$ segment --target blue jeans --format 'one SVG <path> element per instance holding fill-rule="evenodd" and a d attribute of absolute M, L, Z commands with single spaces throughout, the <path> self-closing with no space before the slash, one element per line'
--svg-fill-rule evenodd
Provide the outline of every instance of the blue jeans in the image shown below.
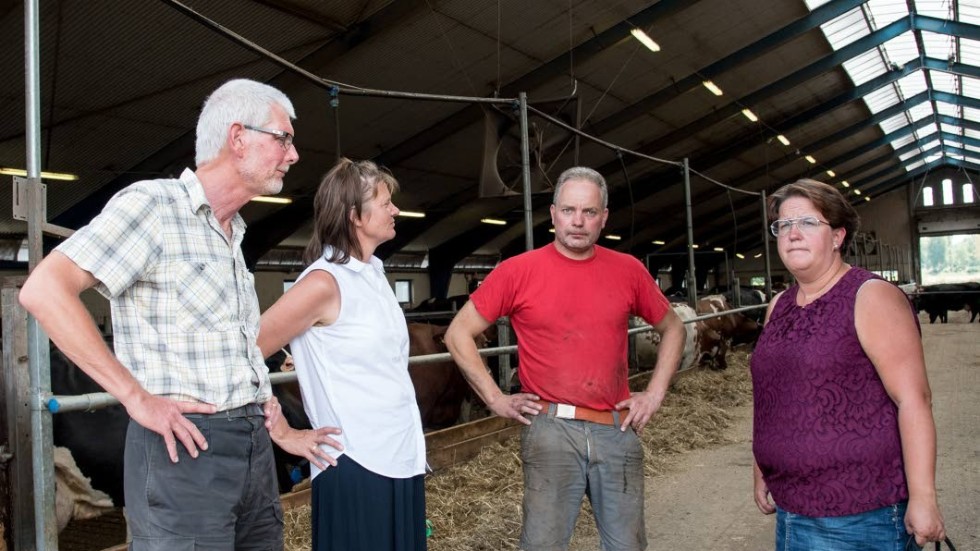
<path fill-rule="evenodd" d="M 907 534 L 904 522 L 907 505 L 906 501 L 897 504 L 858 514 L 838 517 L 810 517 L 792 513 L 777 507 L 775 551 L 920 551 L 914 540 L 914 536 Z"/>
<path fill-rule="evenodd" d="M 635 433 L 630 427 L 624 433 L 618 427 L 577 420 L 554 418 L 554 411 L 533 416 L 531 425 L 523 429 L 521 445 L 521 456 L 524 472 L 524 519 L 519 547 L 526 551 L 556 551 L 567 550 L 584 497 L 588 496 L 593 509 L 603 551 L 642 551 L 647 546 L 643 512 L 644 496 L 643 449 Z"/>

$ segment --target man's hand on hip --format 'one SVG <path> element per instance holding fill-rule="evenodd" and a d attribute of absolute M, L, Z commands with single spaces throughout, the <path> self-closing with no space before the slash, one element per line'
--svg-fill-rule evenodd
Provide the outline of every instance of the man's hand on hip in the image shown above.
<path fill-rule="evenodd" d="M 205 403 L 176 401 L 171 399 L 150 394 L 144 391 L 139 397 L 128 404 L 124 404 L 130 417 L 142 426 L 162 436 L 172 462 L 178 462 L 176 442 L 180 441 L 192 457 L 198 457 L 198 448 L 206 450 L 208 446 L 205 438 L 193 423 L 184 417 L 184 413 L 214 414 L 217 409 L 214 405 Z"/>
<path fill-rule="evenodd" d="M 487 404 L 488 408 L 495 414 L 501 417 L 506 418 L 514 419 L 526 425 L 530 425 L 532 421 L 524 415 L 536 415 L 541 411 L 541 406 L 537 403 L 540 399 L 537 395 L 526 393 L 519 393 L 510 395 L 502 394 Z"/>
<path fill-rule="evenodd" d="M 635 392 L 631 393 L 631 397 L 616 404 L 615 408 L 618 410 L 629 408 L 629 413 L 622 421 L 621 430 L 625 431 L 627 426 L 632 426 L 636 433 L 640 434 L 645 426 L 658 410 L 664 398 L 664 395 L 658 395 L 648 390 L 641 392 Z"/>

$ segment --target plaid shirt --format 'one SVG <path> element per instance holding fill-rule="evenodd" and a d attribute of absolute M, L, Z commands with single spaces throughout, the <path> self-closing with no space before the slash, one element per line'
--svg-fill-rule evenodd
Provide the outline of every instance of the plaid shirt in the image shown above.
<path fill-rule="evenodd" d="M 96 289 L 110 300 L 116 355 L 148 392 L 180 400 L 195 400 L 216 405 L 219 411 L 268 400 L 272 393 L 267 370 L 257 343 L 260 313 L 252 275 L 247 271 L 240 246 L 246 225 L 237 213 L 232 222 L 232 237 L 230 241 L 210 209 L 201 184 L 194 172 L 186 168 L 180 178 L 140 181 L 117 193 L 98 216 L 56 249 L 99 280 Z"/>

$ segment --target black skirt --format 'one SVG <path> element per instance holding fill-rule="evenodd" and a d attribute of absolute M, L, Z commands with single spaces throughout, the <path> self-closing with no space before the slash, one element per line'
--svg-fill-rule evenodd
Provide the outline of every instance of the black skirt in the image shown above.
<path fill-rule="evenodd" d="M 314 478 L 312 484 L 312 538 L 314 551 L 426 551 L 426 538 L 424 475 L 403 479 L 389 478 L 369 471 L 345 455 L 340 455 L 337 467 L 330 467 Z"/>

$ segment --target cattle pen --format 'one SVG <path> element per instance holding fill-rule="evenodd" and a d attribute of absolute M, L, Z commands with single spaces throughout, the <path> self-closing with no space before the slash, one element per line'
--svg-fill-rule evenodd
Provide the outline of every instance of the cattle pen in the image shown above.
<path fill-rule="evenodd" d="M 426 438 L 429 462 L 433 469 L 443 468 L 469 459 L 478 454 L 487 445 L 505 440 L 514 434 L 517 427 L 514 423 L 492 417 L 429 433 Z M 33 490 L 32 462 L 13 461 L 14 475 L 9 483 L 11 501 L 10 523 L 16 531 L 35 527 L 23 525 L 32 520 L 43 505 Z M 26 314 L 15 301 L 16 289 L 23 278 L 14 278 L 13 284 L 4 290 L 4 326 L 10 330 L 5 332 L 4 352 L 12 364 L 24 364 L 26 344 Z M 49 395 L 36 397 L 45 411 L 52 415 L 86 410 L 90 412 L 118 404 L 117 400 L 106 393 L 90 393 L 74 396 Z M 514 371 L 510 364 L 509 356 L 517 352 L 517 346 L 508 344 L 510 334 L 506 319 L 502 319 L 498 331 L 503 345 L 480 350 L 481 357 L 501 356 L 499 382 L 505 389 Z M 29 398 L 25 393 L 20 409 L 9 403 L 12 421 L 20 419 L 22 429 L 17 432 L 20 449 L 30 449 L 31 434 L 26 421 Z M 423 365 L 451 361 L 449 353 L 438 353 L 409 358 L 410 365 Z M 716 317 L 763 308 L 767 305 L 754 305 L 721 312 L 710 313 L 685 320 L 689 324 Z M 295 372 L 269 374 L 274 385 L 296 382 Z M 287 498 L 287 502 L 295 504 L 309 499 L 308 494 L 301 493 Z M 20 370 L 9 370 L 10 375 L 21 374 L 20 389 L 26 389 L 27 374 Z M 653 330 L 650 325 L 629 329 L 630 336 Z M 50 477 L 49 487 L 54 489 L 54 470 L 39 474 Z"/>

